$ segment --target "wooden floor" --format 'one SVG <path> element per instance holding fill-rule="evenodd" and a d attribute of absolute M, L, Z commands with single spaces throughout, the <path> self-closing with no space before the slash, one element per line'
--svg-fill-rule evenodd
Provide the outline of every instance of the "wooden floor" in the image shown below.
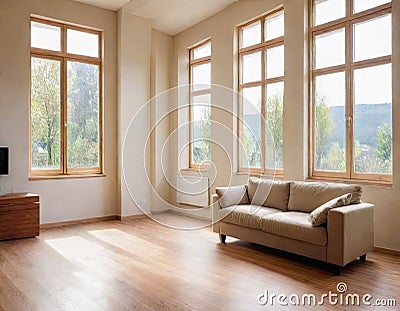
<path fill-rule="evenodd" d="M 271 310 L 270 305 L 262 306 L 257 303 L 258 296 L 268 290 L 269 294 L 302 295 L 308 293 L 321 295 L 330 291 L 336 293 L 337 282 L 345 282 L 348 287 L 347 293 L 363 294 L 370 293 L 375 298 L 397 298 L 397 308 L 377 308 L 377 310 L 400 310 L 400 257 L 375 252 L 368 255 L 367 262 L 354 261 L 344 270 L 341 276 L 334 276 L 325 264 L 312 260 L 237 240 L 228 237 L 226 246 L 219 244 L 217 235 L 209 229 L 186 231 L 169 229 L 149 219 L 126 221 L 109 221 L 42 230 L 39 238 L 0 242 L 0 310 L 10 311 L 29 310 L 230 310 Z M 371 307 L 330 306 L 326 303 L 322 306 L 313 308 L 309 306 L 296 307 L 295 310 L 365 310 L 375 310 Z M 289 306 L 276 309 L 289 310 L 295 309 Z"/>

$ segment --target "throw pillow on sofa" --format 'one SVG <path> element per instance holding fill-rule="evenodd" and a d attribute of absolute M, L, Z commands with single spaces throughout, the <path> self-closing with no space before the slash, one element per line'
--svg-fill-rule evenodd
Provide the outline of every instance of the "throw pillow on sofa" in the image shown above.
<path fill-rule="evenodd" d="M 249 200 L 247 192 L 247 186 L 245 185 L 241 185 L 239 186 L 221 187 L 217 187 L 216 190 L 217 195 L 218 193 L 219 199 L 219 203 L 221 207 L 222 208 L 223 208 L 234 205 L 249 204 Z"/>
<path fill-rule="evenodd" d="M 273 180 L 256 178 L 253 177 L 249 179 L 248 191 L 249 199 L 252 204 L 268 207 L 276 208 L 286 212 L 288 206 L 290 186 L 290 182 L 284 181 Z"/>
<path fill-rule="evenodd" d="M 348 192 L 348 194 L 343 195 L 333 199 L 323 204 L 313 211 L 311 212 L 310 216 L 312 224 L 312 226 L 319 226 L 327 222 L 327 218 L 329 210 L 333 208 L 344 206 L 350 204 L 352 198 L 352 194 Z"/>

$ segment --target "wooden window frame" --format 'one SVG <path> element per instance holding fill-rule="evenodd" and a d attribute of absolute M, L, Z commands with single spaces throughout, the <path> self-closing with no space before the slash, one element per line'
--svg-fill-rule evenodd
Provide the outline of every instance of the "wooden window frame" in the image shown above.
<path fill-rule="evenodd" d="M 309 0 L 309 94 L 310 98 L 309 121 L 309 176 L 313 179 L 329 179 L 347 182 L 352 180 L 360 182 L 369 183 L 380 184 L 384 185 L 392 182 L 392 174 L 366 173 L 355 172 L 354 142 L 354 70 L 371 67 L 387 64 L 392 64 L 392 54 L 360 61 L 353 61 L 354 42 L 353 37 L 353 25 L 365 21 L 369 20 L 392 13 L 392 2 L 387 3 L 361 12 L 353 13 L 354 4 L 354 0 L 346 0 L 346 16 L 320 25 L 314 26 L 315 13 L 313 0 Z M 323 171 L 315 169 L 315 152 L 316 148 L 315 135 L 315 85 L 316 77 L 341 72 L 345 74 L 345 123 L 346 145 L 346 172 Z M 314 69 L 315 63 L 315 46 L 314 42 L 315 36 L 331 32 L 338 29 L 344 29 L 345 35 L 345 64 L 318 69 Z"/>
<path fill-rule="evenodd" d="M 104 150 L 103 141 L 103 51 L 102 47 L 103 37 L 102 31 L 96 30 L 74 25 L 31 16 L 30 23 L 33 22 L 59 27 L 61 40 L 60 51 L 56 51 L 38 48 L 34 47 L 30 47 L 30 61 L 35 58 L 56 60 L 60 62 L 60 169 L 38 170 L 32 168 L 32 115 L 30 110 L 30 140 L 29 163 L 29 175 L 31 179 L 35 179 L 88 176 L 88 177 L 103 176 L 103 162 L 104 164 L 103 151 Z M 99 135 L 99 163 L 98 167 L 80 168 L 68 168 L 67 159 L 68 148 L 67 143 L 67 67 L 68 61 L 74 61 L 87 64 L 97 65 L 99 69 L 99 123 L 98 127 Z M 67 30 L 73 30 L 98 35 L 98 49 L 99 53 L 98 57 L 93 57 L 69 53 L 67 51 Z M 30 98 L 30 108 L 31 110 L 31 96 Z"/>
<path fill-rule="evenodd" d="M 194 59 L 194 50 L 211 43 L 211 38 L 201 42 L 190 48 L 189 49 L 189 169 L 200 170 L 206 170 L 209 168 L 210 164 L 198 164 L 193 162 L 193 132 L 192 128 L 193 116 L 193 106 L 192 108 L 193 103 L 192 101 L 194 96 L 207 95 L 209 94 L 211 98 L 211 86 L 210 84 L 210 88 L 195 91 L 192 89 L 193 75 L 193 69 L 194 67 L 206 64 L 211 64 L 211 55 L 202 58 Z"/>
<path fill-rule="evenodd" d="M 237 27 L 238 41 L 238 91 L 239 95 L 238 106 L 238 117 L 237 130 L 238 140 L 241 141 L 243 123 L 243 118 L 242 95 L 243 89 L 252 87 L 261 86 L 261 108 L 262 120 L 266 120 L 266 115 L 267 85 L 280 82 L 284 82 L 284 76 L 281 76 L 267 79 L 266 74 L 266 51 L 269 49 L 284 46 L 284 36 L 265 41 L 265 24 L 266 20 L 284 13 L 284 8 L 281 6 L 266 14 Z M 283 177 L 284 173 L 284 169 L 271 170 L 266 168 L 266 141 L 265 122 L 261 122 L 261 168 L 251 168 L 243 167 L 242 158 L 242 151 L 239 143 L 238 146 L 238 168 L 239 173 L 247 173 L 257 175 L 264 175 L 274 177 Z M 261 51 L 261 72 L 261 80 L 259 81 L 247 83 L 242 83 L 242 56 L 256 53 Z M 252 24 L 258 23 L 259 21 L 261 25 L 261 43 L 243 48 L 241 48 L 242 36 L 242 29 Z"/>

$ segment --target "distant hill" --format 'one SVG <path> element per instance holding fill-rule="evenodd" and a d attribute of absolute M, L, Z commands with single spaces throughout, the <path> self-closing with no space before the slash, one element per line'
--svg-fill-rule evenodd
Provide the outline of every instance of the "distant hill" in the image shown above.
<path fill-rule="evenodd" d="M 377 147 L 377 128 L 385 123 L 392 124 L 392 105 L 387 103 L 383 104 L 366 104 L 356 105 L 355 122 L 355 129 L 357 138 L 362 145 L 364 144 L 373 147 Z M 330 108 L 331 117 L 334 123 L 335 131 L 333 134 L 331 141 L 334 142 L 338 141 L 341 146 L 344 147 L 345 139 L 345 114 L 343 106 L 334 106 Z M 259 116 L 255 115 L 248 115 L 244 117 L 244 121 L 254 133 L 259 133 L 261 126 L 259 120 Z"/>
<path fill-rule="evenodd" d="M 356 139 L 359 140 L 360 144 L 365 144 L 373 147 L 377 147 L 377 128 L 385 123 L 392 125 L 392 104 L 366 104 L 356 105 L 355 110 L 355 131 Z M 330 113 L 335 127 L 335 131 L 331 140 L 332 141 L 339 141 L 340 145 L 344 147 L 344 133 L 345 129 L 344 125 L 345 121 L 345 114 L 343 106 L 335 106 L 330 108 Z"/>

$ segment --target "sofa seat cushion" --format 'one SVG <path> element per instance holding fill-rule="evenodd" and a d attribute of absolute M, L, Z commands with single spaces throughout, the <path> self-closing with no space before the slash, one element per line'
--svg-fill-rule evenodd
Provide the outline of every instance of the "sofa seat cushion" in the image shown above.
<path fill-rule="evenodd" d="M 297 212 L 284 212 L 280 213 L 275 213 L 263 216 L 261 220 L 261 230 L 265 232 L 271 233 L 276 235 L 283 236 L 310 243 L 323 246 L 327 244 L 327 231 L 325 226 L 313 227 L 311 222 L 309 213 Z"/>
<path fill-rule="evenodd" d="M 225 208 L 219 210 L 219 218 L 221 221 L 242 226 L 251 228 L 256 229 L 260 229 L 261 218 L 267 215 L 278 213 L 282 213 L 279 209 L 271 208 L 248 204 L 249 205 L 242 205 L 232 206 Z"/>
<path fill-rule="evenodd" d="M 363 190 L 361 186 L 357 185 L 335 183 L 317 182 L 296 182 L 298 181 L 290 183 L 290 196 L 288 206 L 288 210 L 290 211 L 311 212 L 323 204 L 337 197 L 350 193 L 352 194 L 351 203 L 352 204 L 360 203 Z"/>
<path fill-rule="evenodd" d="M 279 209 L 283 211 L 286 211 L 288 207 L 290 186 L 290 182 L 277 180 L 263 179 L 253 177 L 249 179 L 248 191 L 249 199 L 252 204 L 261 205 L 266 207 L 270 207 Z"/>

